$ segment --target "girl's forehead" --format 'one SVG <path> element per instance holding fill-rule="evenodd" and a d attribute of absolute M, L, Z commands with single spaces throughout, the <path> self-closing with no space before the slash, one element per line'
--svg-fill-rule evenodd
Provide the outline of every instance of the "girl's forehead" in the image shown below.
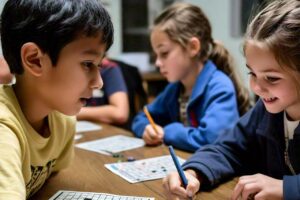
<path fill-rule="evenodd" d="M 276 71 L 280 69 L 281 68 L 274 55 L 272 51 L 267 48 L 266 47 L 256 43 L 249 43 L 244 47 L 244 52 L 246 60 L 246 64 L 249 68 L 253 70 L 266 71 Z"/>
<path fill-rule="evenodd" d="M 154 48 L 168 47 L 169 46 L 173 44 L 174 42 L 170 40 L 170 39 L 166 33 L 162 31 L 158 30 L 154 30 L 156 31 L 152 31 L 151 36 L 151 43 Z"/>
<path fill-rule="evenodd" d="M 254 47 L 265 50 L 265 51 L 270 49 L 268 47 L 264 42 L 253 40 L 246 40 L 244 44 L 244 50 L 248 49 L 246 48 L 250 46 L 250 47 Z"/>
<path fill-rule="evenodd" d="M 156 28 L 152 30 L 151 33 L 151 39 L 162 40 L 169 40 L 169 38 L 166 32 L 158 28 Z"/>

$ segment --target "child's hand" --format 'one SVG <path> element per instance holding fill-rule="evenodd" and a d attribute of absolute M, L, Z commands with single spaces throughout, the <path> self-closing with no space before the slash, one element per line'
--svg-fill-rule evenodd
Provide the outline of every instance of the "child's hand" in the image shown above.
<path fill-rule="evenodd" d="M 146 144 L 151 145 L 157 145 L 163 143 L 164 131 L 162 127 L 156 124 L 155 123 L 157 133 L 149 123 L 145 128 L 143 135 L 143 138 L 146 143 Z"/>
<path fill-rule="evenodd" d="M 188 170 L 184 172 L 188 181 L 188 184 L 186 190 L 182 185 L 182 183 L 178 173 L 177 172 L 173 172 L 163 179 L 163 185 L 167 199 L 171 200 L 188 199 L 192 199 L 192 198 L 200 188 L 200 183 L 194 170 Z"/>
<path fill-rule="evenodd" d="M 241 200 L 256 199 L 260 199 L 265 200 L 263 199 L 282 200 L 283 198 L 283 181 L 281 180 L 276 179 L 260 174 L 254 174 L 256 175 L 244 176 L 240 177 L 238 182 L 234 189 L 232 197 L 232 200 L 236 200 L 243 199 Z"/>

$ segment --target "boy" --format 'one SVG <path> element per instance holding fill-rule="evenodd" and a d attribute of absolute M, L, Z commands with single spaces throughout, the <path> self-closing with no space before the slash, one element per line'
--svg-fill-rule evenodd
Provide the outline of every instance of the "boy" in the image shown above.
<path fill-rule="evenodd" d="M 74 118 L 67 117 L 66 115 L 75 115 L 92 95 L 92 89 L 101 88 L 103 84 L 98 70 L 105 52 L 111 46 L 113 39 L 113 28 L 109 15 L 97 0 L 9 0 L 5 5 L 1 17 L 1 38 L 4 57 L 9 65 L 11 72 L 15 74 L 16 82 L 13 86 L 0 86 L 0 199 L 22 199 L 29 198 L 40 188 L 51 173 L 65 167 L 70 163 L 73 153 Z"/>

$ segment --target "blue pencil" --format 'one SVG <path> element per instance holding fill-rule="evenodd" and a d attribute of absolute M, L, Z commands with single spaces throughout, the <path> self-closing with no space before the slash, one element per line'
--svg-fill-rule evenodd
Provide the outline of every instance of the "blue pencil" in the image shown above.
<path fill-rule="evenodd" d="M 173 160 L 174 163 L 178 172 L 184 187 L 185 188 L 187 187 L 188 183 L 188 182 L 183 171 L 179 162 L 176 155 L 174 150 L 172 146 L 170 144 L 169 149 L 169 151 Z"/>

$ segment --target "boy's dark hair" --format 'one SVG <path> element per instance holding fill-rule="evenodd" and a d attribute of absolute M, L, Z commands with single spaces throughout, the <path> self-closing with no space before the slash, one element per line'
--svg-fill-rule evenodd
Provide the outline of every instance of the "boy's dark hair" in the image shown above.
<path fill-rule="evenodd" d="M 97 36 L 100 32 L 102 35 L 101 40 L 102 43 L 106 44 L 106 50 L 108 50 L 112 44 L 113 40 L 113 26 L 109 15 L 107 12 L 98 0 L 8 0 L 4 7 L 1 17 L 1 38 L 3 54 L 10 68 L 11 73 L 20 74 L 24 72 L 21 61 L 20 52 L 22 45 L 28 42 L 32 42 L 39 46 L 41 50 L 49 55 L 53 65 L 56 66 L 59 54 L 62 48 L 80 36 L 86 36 L 90 37 Z"/>

